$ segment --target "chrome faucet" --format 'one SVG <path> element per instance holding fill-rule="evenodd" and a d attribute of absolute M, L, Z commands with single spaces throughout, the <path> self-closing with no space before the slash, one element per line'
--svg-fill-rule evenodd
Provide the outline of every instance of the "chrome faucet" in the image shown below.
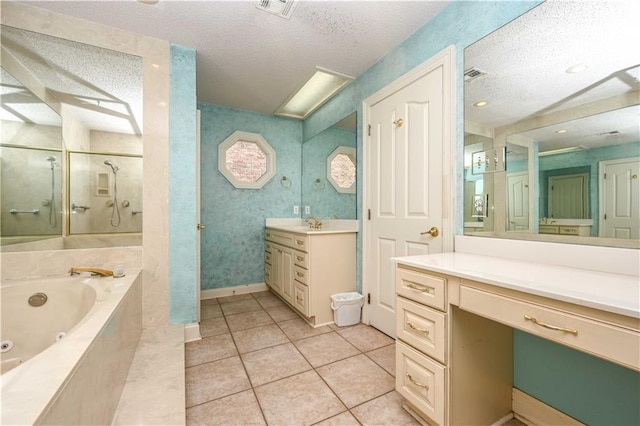
<path fill-rule="evenodd" d="M 316 218 L 314 216 L 310 216 L 305 219 L 305 222 L 309 224 L 310 228 L 319 230 L 322 226 L 322 222 L 321 222 Z"/>
<path fill-rule="evenodd" d="M 72 267 L 68 272 L 72 275 L 78 274 L 82 272 L 89 272 L 93 275 L 103 276 L 104 277 L 109 276 L 113 276 L 113 271 L 111 270 L 99 268 L 91 267 Z"/>

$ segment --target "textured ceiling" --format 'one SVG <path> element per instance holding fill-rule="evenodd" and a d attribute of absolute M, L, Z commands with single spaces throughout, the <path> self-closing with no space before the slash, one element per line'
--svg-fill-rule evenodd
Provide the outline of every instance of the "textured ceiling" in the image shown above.
<path fill-rule="evenodd" d="M 548 1 L 465 49 L 465 70 L 474 67 L 488 73 L 465 84 L 465 120 L 491 128 L 504 126 L 539 115 L 571 109 L 580 105 L 634 92 L 638 101 L 640 58 L 640 1 Z M 529 131 L 526 135 L 540 142 L 540 151 L 578 145 L 590 147 L 639 140 L 640 107 L 636 106 L 563 124 Z M 589 68 L 584 72 L 570 75 L 564 71 L 577 64 L 585 64 Z M 481 100 L 490 102 L 488 106 L 479 109 L 472 105 Z M 599 134 L 618 130 L 618 136 L 608 137 Z M 560 136 L 554 132 L 562 128 L 570 130 Z"/>
<path fill-rule="evenodd" d="M 27 3 L 57 12 L 166 40 L 187 47 L 195 48 L 197 52 L 197 95 L 199 101 L 270 114 L 309 78 L 317 66 L 357 77 L 446 6 L 449 1 L 302 1 L 298 3 L 290 20 L 267 13 L 256 8 L 256 1 L 170 1 L 162 0 L 150 5 L 130 0 L 113 1 L 44 1 Z"/>

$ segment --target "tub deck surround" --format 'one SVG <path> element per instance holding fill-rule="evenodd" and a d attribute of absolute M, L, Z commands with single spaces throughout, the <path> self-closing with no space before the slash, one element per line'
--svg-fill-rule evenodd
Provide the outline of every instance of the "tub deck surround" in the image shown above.
<path fill-rule="evenodd" d="M 513 329 L 519 330 L 600 358 L 635 371 L 640 371 L 640 288 L 637 276 L 594 271 L 466 253 L 457 252 L 393 258 L 396 267 L 396 390 L 407 399 L 408 407 L 436 424 L 492 424 L 512 412 L 537 424 L 554 424 L 553 418 L 562 413 L 513 387 Z"/>
<path fill-rule="evenodd" d="M 396 263 L 490 284 L 495 286 L 583 306 L 635 318 L 640 318 L 640 288 L 637 276 L 591 271 L 582 269 L 506 259 L 466 253 L 455 252 L 429 255 L 400 257 L 393 259 Z"/>
<path fill-rule="evenodd" d="M 126 269 L 126 276 L 121 278 L 103 277 L 91 277 L 85 274 L 68 278 L 73 286 L 76 281 L 97 280 L 100 287 L 108 284 L 109 297 L 98 299 L 96 304 L 89 312 L 65 337 L 25 363 L 2 375 L 1 424 L 21 425 L 52 422 L 72 424 L 76 421 L 104 422 L 103 416 L 108 410 L 102 405 L 113 405 L 114 411 L 118 400 L 112 401 L 114 391 L 120 393 L 141 331 L 141 270 Z M 78 399 L 85 397 L 95 398 L 94 392 L 98 392 L 110 401 L 91 401 L 103 406 L 97 413 L 91 412 L 93 404 L 83 403 Z M 10 280 L 10 284 L 19 284 L 19 280 Z M 122 376 L 122 383 L 116 383 Z M 73 410 L 69 407 L 81 407 Z M 112 355 L 104 355 L 110 351 Z"/>

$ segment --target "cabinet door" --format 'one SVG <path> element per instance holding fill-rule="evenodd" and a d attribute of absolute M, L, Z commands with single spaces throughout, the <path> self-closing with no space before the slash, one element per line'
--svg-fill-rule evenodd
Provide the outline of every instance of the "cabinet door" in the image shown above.
<path fill-rule="evenodd" d="M 282 247 L 278 245 L 271 243 L 271 262 L 272 260 L 271 269 L 270 284 L 268 283 L 272 288 L 275 291 L 281 295 L 282 289 Z"/>
<path fill-rule="evenodd" d="M 293 301 L 294 270 L 294 253 L 292 249 L 281 246 L 279 254 L 281 258 L 280 266 L 281 278 L 281 293 L 284 299 L 289 302 Z"/>

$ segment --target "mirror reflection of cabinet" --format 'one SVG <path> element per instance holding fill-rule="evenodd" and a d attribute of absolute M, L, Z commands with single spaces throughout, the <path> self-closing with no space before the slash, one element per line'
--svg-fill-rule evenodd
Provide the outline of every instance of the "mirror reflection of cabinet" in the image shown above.
<path fill-rule="evenodd" d="M 465 155 L 468 137 L 489 136 L 494 144 L 484 151 L 507 145 L 506 171 L 482 174 L 483 189 L 490 202 L 481 228 L 471 226 L 472 196 L 468 191 L 476 191 L 475 184 L 481 177 L 465 174 L 465 229 L 466 234 L 640 248 L 640 231 L 634 223 L 640 223 L 640 191 L 634 189 L 633 175 L 638 168 L 636 159 L 640 150 L 640 130 L 637 124 L 640 113 L 640 52 L 635 45 L 640 29 L 630 17 L 639 16 L 640 10 L 634 1 L 619 1 L 604 9 L 593 3 L 563 2 L 546 2 L 465 49 Z M 629 164 L 614 188 L 603 171 L 607 161 L 621 161 Z M 625 199 L 624 208 L 613 209 L 612 198 Z M 552 230 L 557 236 L 546 237 Z"/>

